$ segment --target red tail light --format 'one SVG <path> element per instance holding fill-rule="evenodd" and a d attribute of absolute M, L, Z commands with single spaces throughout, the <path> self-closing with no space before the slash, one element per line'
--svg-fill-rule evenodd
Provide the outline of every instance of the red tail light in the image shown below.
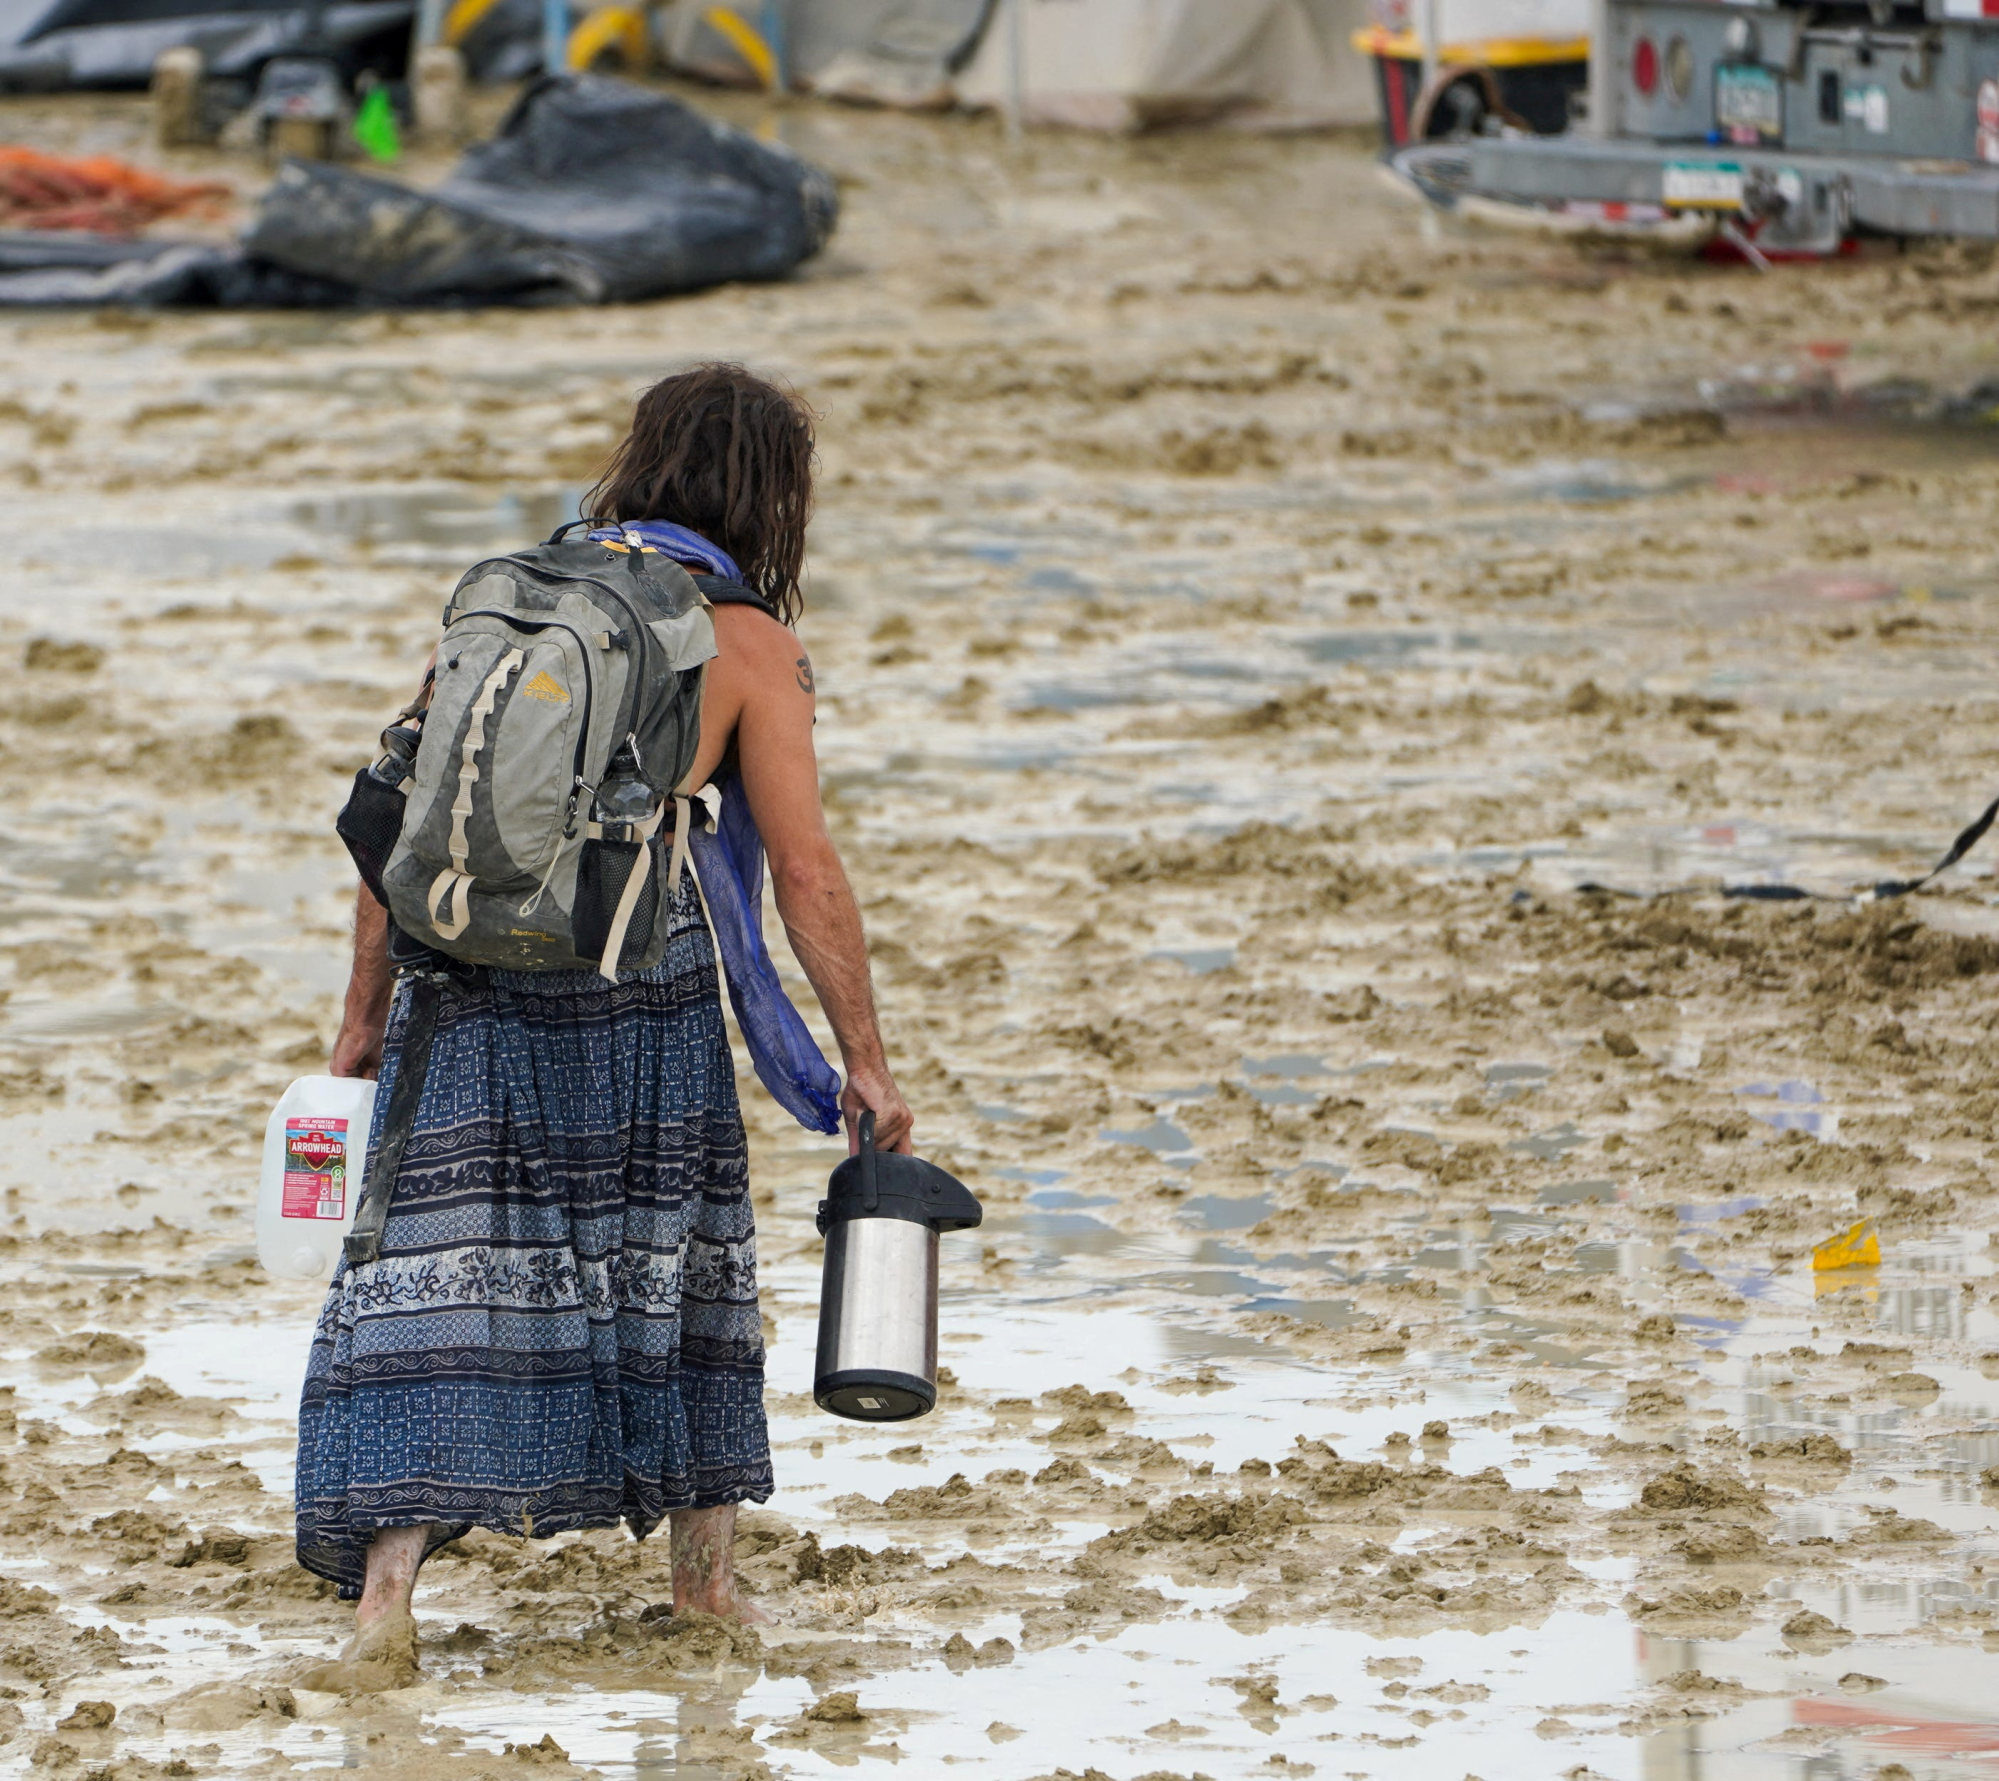
<path fill-rule="evenodd" d="M 1634 46 L 1631 63 L 1631 74 L 1634 86 L 1641 95 L 1650 97 L 1656 89 L 1659 76 L 1659 58 L 1655 45 L 1649 37 L 1640 36 Z"/>

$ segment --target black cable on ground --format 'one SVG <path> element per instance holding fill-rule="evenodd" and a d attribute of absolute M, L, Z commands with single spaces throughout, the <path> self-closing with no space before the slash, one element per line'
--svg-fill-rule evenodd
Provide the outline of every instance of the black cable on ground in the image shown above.
<path fill-rule="evenodd" d="M 1959 835 L 1945 855 L 1927 872 L 1913 879 L 1880 881 L 1870 887 L 1842 893 L 1828 893 L 1790 885 L 1722 885 L 1717 892 L 1713 887 L 1690 885 L 1645 892 L 1588 882 L 1575 887 L 1579 894 L 1608 895 L 1636 901 L 1658 900 L 1671 897 L 1717 894 L 1731 900 L 1783 902 L 1818 901 L 1849 903 L 1865 900 L 1883 901 L 1911 894 L 1957 864 L 1990 830 L 1999 814 L 1999 798 L 1995 798 Z"/>

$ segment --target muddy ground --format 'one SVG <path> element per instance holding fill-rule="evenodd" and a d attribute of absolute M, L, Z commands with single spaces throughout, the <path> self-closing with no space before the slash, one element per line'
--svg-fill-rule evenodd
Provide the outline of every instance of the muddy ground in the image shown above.
<path fill-rule="evenodd" d="M 1999 264 L 1954 248 L 1752 273 L 1439 227 L 1383 187 L 1360 144 L 1193 134 L 1121 144 L 802 107 L 776 123 L 845 182 L 841 232 L 796 282 L 633 309 L 496 315 L 33 316 L 0 320 L 0 758 L 10 790 L 0 825 L 0 1189 L 0 1771 L 116 1779 L 350 1768 L 387 1775 L 747 1778 L 878 1769 L 1000 1777 L 1942 1777 L 1984 1773 L 1999 1630 L 1999 1328 L 1993 1280 L 1999 899 L 1979 862 L 1901 903 L 1723 901 L 1722 880 L 1841 888 L 1920 870 L 1994 789 Z M 927 1146 L 987 1197 L 987 1228 L 947 1242 L 946 1403 L 913 1428 L 857 1431 L 811 1409 L 815 1200 L 833 1156 L 747 1087 L 766 1283 L 780 1495 L 745 1519 L 741 1561 L 781 1624 L 760 1637 L 664 1614 L 663 1552 L 609 1532 L 529 1547 L 478 1534 L 425 1573 L 423 1686 L 368 1702 L 293 1685 L 341 1641 L 347 1612 L 288 1557 L 292 1410 L 317 1291 L 260 1274 L 248 1222 L 265 1113 L 333 1035 L 351 891 L 330 819 L 374 732 L 402 699 L 467 554 L 546 530 L 600 462 L 642 381 L 695 356 L 739 356 L 792 377 L 825 417 L 809 615 L 828 801 L 866 907 L 890 1042 Z M 0 108 L 8 139 L 142 153 L 138 102 L 37 100 Z M 1811 1248 L 1865 1214 L 1878 1221 L 1881 1266 L 1813 1277 Z"/>

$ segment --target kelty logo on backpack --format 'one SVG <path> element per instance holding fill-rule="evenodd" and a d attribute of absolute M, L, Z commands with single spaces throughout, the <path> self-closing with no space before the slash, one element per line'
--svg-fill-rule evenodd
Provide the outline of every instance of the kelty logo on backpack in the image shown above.
<path fill-rule="evenodd" d="M 550 703 L 566 704 L 570 702 L 569 696 L 565 689 L 546 672 L 542 670 L 520 688 L 524 696 Z"/>

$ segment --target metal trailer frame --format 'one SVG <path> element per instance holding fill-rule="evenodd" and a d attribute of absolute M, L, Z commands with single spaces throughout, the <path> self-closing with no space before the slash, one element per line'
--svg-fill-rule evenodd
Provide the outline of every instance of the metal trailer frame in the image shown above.
<path fill-rule="evenodd" d="M 1540 208 L 1580 205 L 1714 218 L 1756 247 L 1807 253 L 1834 251 L 1857 230 L 1897 236 L 1943 235 L 1999 239 L 1999 0 L 1875 0 L 1871 6 L 1840 0 L 1602 0 L 1592 53 L 1591 114 L 1586 126 L 1555 138 L 1506 133 L 1407 149 L 1392 164 L 1434 201 L 1447 206 L 1466 196 Z"/>

